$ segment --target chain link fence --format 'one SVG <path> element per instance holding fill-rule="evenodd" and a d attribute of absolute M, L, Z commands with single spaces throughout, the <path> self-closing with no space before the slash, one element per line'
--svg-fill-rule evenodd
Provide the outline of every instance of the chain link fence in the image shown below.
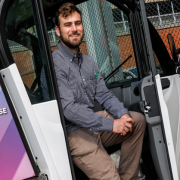
<path fill-rule="evenodd" d="M 175 43 L 176 49 L 180 48 L 180 1 L 176 0 L 170 1 L 171 0 L 166 1 L 168 0 L 161 1 L 163 0 L 145 0 L 145 4 L 147 16 L 156 29 L 164 43 L 169 53 L 171 58 L 173 58 L 172 56 L 172 52 L 171 52 L 169 43 L 168 42 L 168 34 L 171 34 L 173 38 Z"/>

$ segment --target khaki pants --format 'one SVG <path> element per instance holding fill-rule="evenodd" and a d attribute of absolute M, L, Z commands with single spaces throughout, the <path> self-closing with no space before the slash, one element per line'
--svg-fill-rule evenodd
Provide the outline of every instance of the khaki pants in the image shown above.
<path fill-rule="evenodd" d="M 142 114 L 135 112 L 130 112 L 131 116 L 135 122 L 133 132 L 128 132 L 124 137 L 119 134 L 115 133 L 102 133 L 92 132 L 84 128 L 74 131 L 68 135 L 69 144 L 72 157 L 74 163 L 88 176 L 90 180 L 137 180 L 138 176 L 138 167 L 141 154 L 143 138 L 145 130 L 146 124 L 145 118 Z M 106 148 L 116 144 L 121 143 L 122 141 L 121 151 L 120 164 L 118 172 L 117 171 L 114 163 L 104 148 Z M 110 118 L 114 118 L 105 111 L 101 111 L 96 113 L 99 115 Z"/>

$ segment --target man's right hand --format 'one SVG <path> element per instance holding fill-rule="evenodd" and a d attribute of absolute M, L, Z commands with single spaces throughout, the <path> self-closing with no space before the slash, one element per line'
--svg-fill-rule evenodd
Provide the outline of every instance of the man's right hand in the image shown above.
<path fill-rule="evenodd" d="M 119 133 L 124 136 L 125 134 L 126 136 L 126 133 L 130 131 L 131 132 L 132 132 L 132 128 L 134 123 L 134 121 L 131 117 L 125 118 L 121 117 L 123 118 L 117 119 L 114 120 L 113 129 L 112 131 L 115 133 Z"/>

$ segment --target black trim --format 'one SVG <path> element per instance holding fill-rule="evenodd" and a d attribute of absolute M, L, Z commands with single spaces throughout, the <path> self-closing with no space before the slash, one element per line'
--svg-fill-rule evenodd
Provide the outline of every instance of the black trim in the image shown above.
<path fill-rule="evenodd" d="M 164 78 L 162 79 L 161 80 L 162 90 L 166 89 L 170 87 L 170 80 L 168 78 Z"/>
<path fill-rule="evenodd" d="M 43 65 L 46 66 L 49 71 L 45 73 L 48 87 L 48 89 L 50 93 L 50 99 L 55 99 L 54 92 L 53 84 L 51 83 L 52 81 L 51 74 L 49 68 L 49 64 L 48 60 L 49 58 L 47 48 L 46 46 L 47 42 L 47 38 L 44 37 L 44 33 L 46 30 L 45 26 L 43 26 L 43 14 L 40 8 L 41 8 L 39 4 L 42 2 L 38 0 L 31 0 L 33 12 L 34 17 L 37 30 L 39 42 L 43 43 L 42 44 L 43 52 L 41 52 L 42 57 Z M 46 68 L 43 69 L 46 71 Z M 38 72 L 41 73 L 41 72 L 42 71 Z M 50 85 L 52 86 L 49 86 Z"/>
<path fill-rule="evenodd" d="M 0 70 L 4 69 L 5 67 L 5 63 L 4 65 L 3 59 L 1 54 L 1 50 L 0 53 Z"/>
<path fill-rule="evenodd" d="M 2 78 L 2 76 L 0 73 L 0 85 L 2 89 L 8 105 L 12 115 L 18 131 L 24 146 L 27 153 L 32 166 L 36 176 L 38 176 L 40 171 L 39 170 L 35 162 L 29 146 L 24 133 L 20 123 L 14 107 L 12 102 L 11 101 L 10 97 L 6 88 L 4 82 Z"/>
<path fill-rule="evenodd" d="M 0 20 L 1 24 L 0 29 L 0 50 L 2 57 L 1 62 L 2 60 L 2 68 L 0 65 L 0 70 L 5 68 L 9 66 L 14 63 L 14 60 L 12 56 L 7 42 L 5 30 L 6 24 L 6 19 L 9 7 L 10 7 L 11 3 L 13 3 L 13 1 L 11 0 L 5 0 L 0 2 L 0 10 L 1 8 L 0 15 Z"/>
<path fill-rule="evenodd" d="M 156 73 L 157 75 L 155 61 L 153 52 L 151 39 L 150 36 L 149 28 L 147 20 L 145 5 L 144 0 L 140 0 L 140 3 L 142 16 L 144 28 L 144 31 L 146 39 L 147 48 L 149 52 L 149 56 L 151 67 L 152 74 L 153 80 L 154 80 Z"/>
<path fill-rule="evenodd" d="M 149 70 L 149 66 L 148 61 L 147 51 L 144 45 L 145 45 L 145 39 L 143 34 L 142 25 L 139 15 L 139 12 L 137 11 L 133 12 L 132 11 L 129 15 L 130 26 L 130 30 L 132 35 L 132 39 L 134 51 L 137 68 L 139 77 L 141 79 L 145 77 Z"/>

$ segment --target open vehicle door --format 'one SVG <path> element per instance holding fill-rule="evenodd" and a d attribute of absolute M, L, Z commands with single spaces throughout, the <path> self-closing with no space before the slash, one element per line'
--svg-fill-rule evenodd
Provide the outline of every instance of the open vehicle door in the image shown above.
<path fill-rule="evenodd" d="M 149 30 L 151 30 L 148 24 L 146 10 L 144 1 L 140 1 L 140 6 L 145 30 L 144 32 L 146 36 L 148 50 L 149 52 L 149 58 L 151 66 L 151 74 L 143 79 L 141 85 L 141 94 L 143 103 L 142 106 L 145 112 L 149 131 L 152 156 L 153 156 L 154 162 L 157 161 L 157 163 L 155 163 L 156 169 L 160 169 L 157 171 L 159 179 L 170 179 L 179 180 L 180 176 L 179 163 L 180 163 L 179 154 L 180 150 L 179 141 L 179 95 L 179 75 L 171 72 L 175 71 L 176 61 L 171 60 L 163 62 L 168 64 L 174 62 L 174 70 L 172 65 L 170 68 L 172 70 L 161 78 L 156 70 L 155 57 L 153 53 L 152 42 L 153 41 L 152 34 Z M 165 175 L 164 169 L 169 169 Z M 167 165 L 162 166 L 163 162 Z M 169 162 L 169 168 L 168 166 L 166 162 Z M 158 33 L 154 36 L 158 37 Z M 177 54 L 176 57 L 177 60 Z"/>
<path fill-rule="evenodd" d="M 50 71 L 51 66 L 48 61 L 51 57 L 51 53 L 47 36 L 46 23 L 45 25 L 43 10 L 41 1 L 35 0 L 30 1 L 26 0 L 22 1 L 18 0 L 13 1 L 5 0 L 0 2 L 1 9 L 0 14 L 1 24 L 0 37 L 1 41 L 0 66 L 1 71 L 0 72 L 14 107 L 17 114 L 18 121 L 22 128 L 33 159 L 35 166 L 38 170 L 35 175 L 47 179 L 57 180 L 60 179 L 67 179 L 71 180 L 72 176 L 65 135 L 62 126 L 59 109 L 56 97 L 57 92 L 54 89 L 56 82 L 53 78 L 52 71 Z M 21 162 L 17 163 L 12 172 L 12 175 L 7 177 L 9 173 L 8 171 L 17 157 L 16 153 L 13 157 L 12 161 L 0 160 L 1 168 L 5 164 L 10 167 L 4 171 L 0 170 L 0 180 L 8 180 L 17 179 L 15 175 L 17 169 Z M 40 75 L 42 67 L 44 68 L 50 101 L 47 102 L 43 99 L 40 84 Z M 7 143 L 6 146 L 7 149 L 11 148 L 11 145 Z M 0 119 L 2 122 L 3 118 L 1 115 Z M 19 156 L 20 160 L 23 157 Z M 22 168 L 20 173 L 23 173 Z"/>

